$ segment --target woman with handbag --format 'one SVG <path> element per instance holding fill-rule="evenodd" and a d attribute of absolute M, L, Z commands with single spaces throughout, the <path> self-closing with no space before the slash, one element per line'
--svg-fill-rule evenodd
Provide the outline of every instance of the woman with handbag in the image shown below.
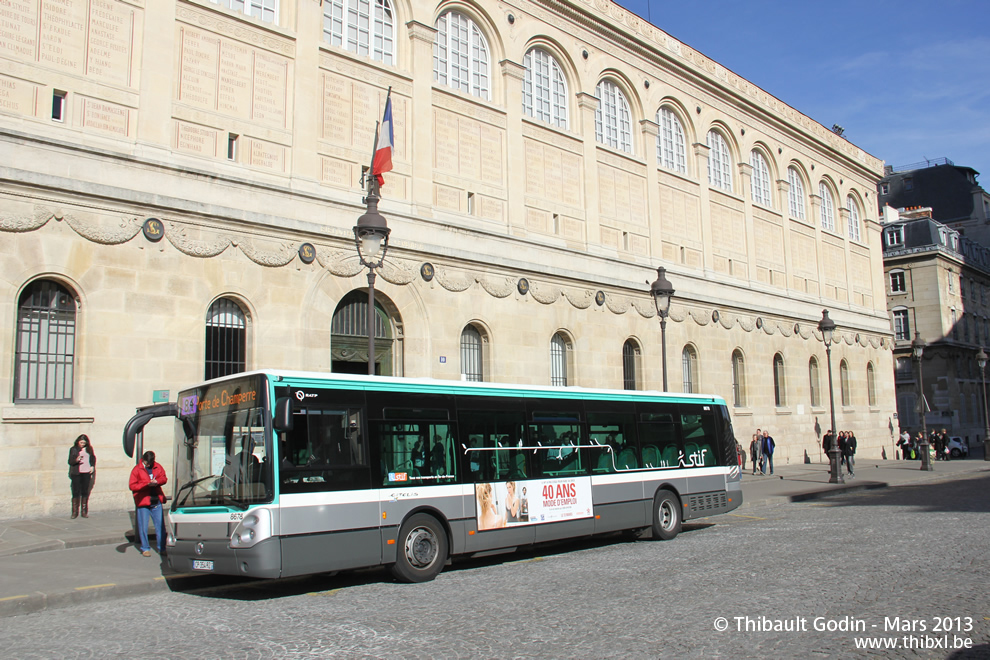
<path fill-rule="evenodd" d="M 75 519 L 81 514 L 83 518 L 88 518 L 88 501 L 95 475 L 96 458 L 95 453 L 87 435 L 81 434 L 76 439 L 70 449 L 68 460 L 72 499 L 72 509 L 71 518 Z"/>

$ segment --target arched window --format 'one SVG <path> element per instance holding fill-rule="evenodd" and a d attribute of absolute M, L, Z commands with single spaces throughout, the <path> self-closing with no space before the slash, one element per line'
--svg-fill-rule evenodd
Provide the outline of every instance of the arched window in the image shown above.
<path fill-rule="evenodd" d="M 809 374 L 810 396 L 810 402 L 812 407 L 817 407 L 821 406 L 821 392 L 819 366 L 817 359 L 813 355 L 809 361 Z"/>
<path fill-rule="evenodd" d="M 572 348 L 570 343 L 567 338 L 558 332 L 552 336 L 550 349 L 551 355 L 551 385 L 556 386 L 568 386 L 568 379 L 569 365 L 571 358 Z"/>
<path fill-rule="evenodd" d="M 389 65 L 393 64 L 394 46 L 393 12 L 389 0 L 324 0 L 323 5 L 324 16 L 323 27 L 323 38 L 326 43 L 344 48 L 359 55 L 366 56 Z"/>
<path fill-rule="evenodd" d="M 623 345 L 622 351 L 623 363 L 623 388 L 627 390 L 634 390 L 638 389 L 638 379 L 640 355 L 640 350 L 638 345 L 633 340 L 629 339 Z"/>
<path fill-rule="evenodd" d="M 525 73 L 523 83 L 523 111 L 528 115 L 561 128 L 567 128 L 568 118 L 567 91 L 566 83 L 562 70 L 553 56 L 543 49 L 533 48 L 528 51 L 524 58 Z"/>
<path fill-rule="evenodd" d="M 868 363 L 867 370 L 868 405 L 872 407 L 876 406 L 877 401 L 876 396 L 876 383 L 875 370 L 872 363 Z"/>
<path fill-rule="evenodd" d="M 803 220 L 805 217 L 805 191 L 802 178 L 795 167 L 788 167 L 788 177 L 789 187 L 788 194 L 789 212 L 792 217 Z"/>
<path fill-rule="evenodd" d="M 722 134 L 714 130 L 709 130 L 707 137 L 707 145 L 710 149 L 708 161 L 708 177 L 710 185 L 732 192 L 731 153 Z"/>
<path fill-rule="evenodd" d="M 851 195 L 847 197 L 846 203 L 849 216 L 848 233 L 849 239 L 859 241 L 861 236 L 860 225 L 860 219 L 858 205 Z"/>
<path fill-rule="evenodd" d="M 462 330 L 461 339 L 461 374 L 465 381 L 484 382 L 484 339 L 481 332 L 473 325 L 468 325 Z"/>
<path fill-rule="evenodd" d="M 732 353 L 732 372 L 733 394 L 733 401 L 734 407 L 744 407 L 746 404 L 745 369 L 744 358 L 741 350 L 737 349 Z"/>
<path fill-rule="evenodd" d="M 434 80 L 442 84 L 486 100 L 490 97 L 489 53 L 487 43 L 482 33 L 475 23 L 466 15 L 450 10 L 439 17 L 435 25 L 437 32 L 434 43 Z"/>
<path fill-rule="evenodd" d="M 73 397 L 75 333 L 76 325 L 76 303 L 73 293 L 55 281 L 47 280 L 37 280 L 28 285 L 21 294 L 18 302 L 14 389 L 14 402 L 34 401 L 55 402 L 71 402 Z"/>
<path fill-rule="evenodd" d="M 770 184 L 770 173 L 765 157 L 757 150 L 752 150 L 750 162 L 752 168 L 751 183 L 751 194 L 753 202 L 768 207 L 772 207 L 772 200 Z"/>
<path fill-rule="evenodd" d="M 847 362 L 844 359 L 840 361 L 840 383 L 841 405 L 845 407 L 851 405 L 850 386 L 848 368 Z"/>
<path fill-rule="evenodd" d="M 264 22 L 277 24 L 279 4 L 278 0 L 211 0 L 215 3 L 232 10 L 242 12 L 248 15 L 258 18 Z"/>
<path fill-rule="evenodd" d="M 219 298 L 210 306 L 206 319 L 205 376 L 207 380 L 246 371 L 246 328 L 245 313 L 237 302 L 229 298 Z"/>
<path fill-rule="evenodd" d="M 682 391 L 685 393 L 694 393 L 698 391 L 698 359 L 696 351 L 692 346 L 689 345 L 684 347 L 682 354 Z"/>
<path fill-rule="evenodd" d="M 615 83 L 610 80 L 603 80 L 597 84 L 596 94 L 600 100 L 596 112 L 596 137 L 597 141 L 612 148 L 621 150 L 628 153 L 633 153 L 632 140 L 631 115 L 629 104 L 621 91 Z"/>
<path fill-rule="evenodd" d="M 657 112 L 656 121 L 659 127 L 659 132 L 657 136 L 657 159 L 660 166 L 666 169 L 681 173 L 686 173 L 686 153 L 684 132 L 681 124 L 677 116 L 670 108 L 663 107 Z"/>
<path fill-rule="evenodd" d="M 819 193 L 821 200 L 820 214 L 821 220 L 821 227 L 826 230 L 834 232 L 835 228 L 834 201 L 830 189 L 823 181 L 819 186 Z"/>
<path fill-rule="evenodd" d="M 775 406 L 781 407 L 786 405 L 786 385 L 785 381 L 784 364 L 782 356 L 778 352 L 773 359 L 773 374 L 774 386 Z"/>

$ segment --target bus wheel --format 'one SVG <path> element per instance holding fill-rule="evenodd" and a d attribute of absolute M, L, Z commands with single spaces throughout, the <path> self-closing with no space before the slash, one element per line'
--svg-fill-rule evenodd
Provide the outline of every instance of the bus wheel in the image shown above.
<path fill-rule="evenodd" d="M 448 539 L 442 526 L 434 517 L 427 514 L 420 513 L 412 516 L 401 526 L 398 539 L 397 559 L 392 568 L 392 572 L 396 579 L 406 582 L 425 582 L 434 579 L 441 571 L 447 558 L 448 546 Z"/>
<path fill-rule="evenodd" d="M 654 499 L 653 514 L 652 535 L 654 540 L 670 540 L 676 537 L 681 530 L 681 515 L 679 502 L 676 496 L 668 490 L 663 489 L 658 491 Z"/>

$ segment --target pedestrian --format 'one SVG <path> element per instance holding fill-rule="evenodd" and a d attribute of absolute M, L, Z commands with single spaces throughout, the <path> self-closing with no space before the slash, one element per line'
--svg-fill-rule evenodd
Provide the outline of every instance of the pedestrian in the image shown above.
<path fill-rule="evenodd" d="M 148 535 L 148 521 L 154 521 L 158 551 L 160 555 L 164 553 L 166 536 L 164 528 L 162 505 L 166 499 L 161 487 L 167 483 L 167 477 L 164 468 L 155 461 L 155 453 L 147 450 L 142 457 L 142 462 L 133 468 L 130 475 L 129 487 L 133 494 L 137 510 L 137 520 L 141 554 L 146 557 L 151 556 Z"/>
<path fill-rule="evenodd" d="M 827 460 L 831 463 L 831 451 L 834 440 L 834 437 L 832 429 L 829 429 L 824 435 L 822 439 L 822 450 Z"/>
<path fill-rule="evenodd" d="M 757 470 L 757 465 L 759 461 L 759 457 L 761 444 L 761 440 L 758 433 L 754 433 L 753 436 L 750 447 L 750 454 L 752 465 L 752 474 L 755 475 Z"/>
<path fill-rule="evenodd" d="M 769 474 L 773 476 L 773 455 L 775 447 L 775 443 L 768 431 L 764 430 L 763 432 L 762 447 L 761 449 L 765 464 L 764 465 L 763 473 L 766 474 L 766 467 L 769 466 Z"/>
<path fill-rule="evenodd" d="M 857 441 L 853 433 L 850 431 L 846 433 L 843 454 L 844 461 L 846 465 L 849 477 L 854 477 L 854 457 L 857 446 Z"/>
<path fill-rule="evenodd" d="M 949 437 L 945 428 L 943 428 L 938 436 L 939 440 L 937 450 L 941 460 L 947 461 L 950 460 L 949 441 Z"/>
<path fill-rule="evenodd" d="M 740 468 L 743 469 L 744 467 L 744 451 L 741 444 L 736 440 L 736 445 L 737 461 Z"/>
<path fill-rule="evenodd" d="M 69 474 L 72 498 L 72 509 L 71 518 L 75 519 L 81 514 L 83 518 L 88 518 L 88 501 L 95 478 L 96 456 L 87 434 L 81 434 L 74 441 L 68 456 Z"/>

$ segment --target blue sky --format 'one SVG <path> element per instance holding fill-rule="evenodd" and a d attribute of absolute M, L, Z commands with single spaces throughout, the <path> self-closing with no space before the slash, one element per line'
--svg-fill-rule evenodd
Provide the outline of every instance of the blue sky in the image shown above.
<path fill-rule="evenodd" d="M 834 0 L 823 4 L 804 0 L 718 0 L 686 2 L 663 0 L 619 0 L 618 4 L 653 22 L 656 26 L 827 127 L 843 125 L 846 139 L 894 167 L 942 157 L 981 172 L 979 183 L 990 190 L 990 30 L 990 2 L 986 0 L 909 0 L 897 2 Z"/>

